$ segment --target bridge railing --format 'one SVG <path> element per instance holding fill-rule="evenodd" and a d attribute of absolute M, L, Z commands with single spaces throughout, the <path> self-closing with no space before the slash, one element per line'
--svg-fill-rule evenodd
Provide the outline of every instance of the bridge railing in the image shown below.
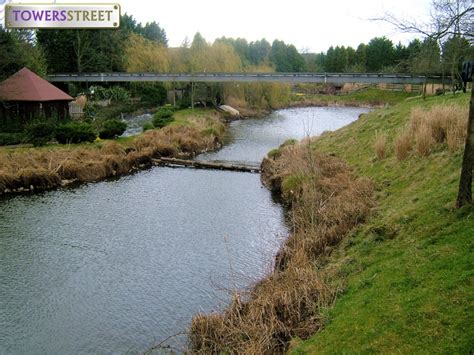
<path fill-rule="evenodd" d="M 294 83 L 326 83 L 330 84 L 361 83 L 377 84 L 381 83 L 402 84 L 416 84 L 449 82 L 451 78 L 440 75 L 397 74 L 389 73 L 292 73 L 288 72 L 270 73 L 208 73 L 204 72 L 196 73 L 153 73 L 149 72 L 135 73 L 122 73 L 115 72 L 111 73 L 69 73 L 49 75 L 49 80 L 55 82 L 130 82 L 134 81 L 179 82 L 271 82 Z"/>

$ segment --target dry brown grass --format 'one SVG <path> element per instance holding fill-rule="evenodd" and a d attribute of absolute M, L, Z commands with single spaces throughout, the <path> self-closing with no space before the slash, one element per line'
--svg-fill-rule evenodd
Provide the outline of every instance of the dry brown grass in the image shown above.
<path fill-rule="evenodd" d="M 374 149 L 377 157 L 380 161 L 381 160 L 386 156 L 387 150 L 387 137 L 385 133 L 382 133 L 377 131 L 375 135 Z"/>
<path fill-rule="evenodd" d="M 432 130 L 429 124 L 424 121 L 419 127 L 415 133 L 415 145 L 417 153 L 421 156 L 427 156 L 430 154 L 435 141 L 433 137 Z"/>
<path fill-rule="evenodd" d="M 394 148 L 396 157 L 398 161 L 402 161 L 408 157 L 412 148 L 412 135 L 409 129 L 403 129 L 397 136 L 394 141 Z"/>
<path fill-rule="evenodd" d="M 428 156 L 436 144 L 447 144 L 449 150 L 454 151 L 462 147 L 465 139 L 468 112 L 467 107 L 455 105 L 437 105 L 428 110 L 423 110 L 419 108 L 414 108 L 411 113 L 409 126 L 415 138 L 416 144 L 416 150 L 419 155 L 424 156 Z"/>
<path fill-rule="evenodd" d="M 127 147 L 116 142 L 106 142 L 101 145 L 87 145 L 71 147 L 65 146 L 61 147 L 19 150 L 0 150 L 0 193 L 26 190 L 38 190 L 52 188 L 70 181 L 85 182 L 101 180 L 108 177 L 125 174 L 151 166 L 154 158 L 164 156 L 193 155 L 202 151 L 213 149 L 222 138 L 223 126 L 217 115 L 191 120 L 187 126 L 168 126 L 160 130 L 154 130 L 148 131 L 134 139 Z"/>
<path fill-rule="evenodd" d="M 372 204 L 372 185 L 368 180 L 357 178 L 343 161 L 335 157 L 316 153 L 309 149 L 308 142 L 281 148 L 281 154 L 277 154 L 275 159 L 266 159 L 263 164 L 263 178 L 266 184 L 281 192 L 285 200 L 291 204 L 291 222 L 293 232 L 281 249 L 276 258 L 274 272 L 250 290 L 235 295 L 231 304 L 224 312 L 195 316 L 192 322 L 190 337 L 192 351 L 199 353 L 220 353 L 269 354 L 285 352 L 291 337 L 307 338 L 323 325 L 320 309 L 327 306 L 333 302 L 336 292 L 333 288 L 329 287 L 325 275 L 318 273 L 314 267 L 315 262 L 322 263 L 335 245 L 355 226 L 366 219 Z"/>

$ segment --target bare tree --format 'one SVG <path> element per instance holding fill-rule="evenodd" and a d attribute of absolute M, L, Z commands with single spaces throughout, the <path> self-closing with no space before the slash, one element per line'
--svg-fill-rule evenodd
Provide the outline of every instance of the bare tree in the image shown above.
<path fill-rule="evenodd" d="M 460 80 L 459 65 L 459 60 L 466 49 L 462 44 L 462 39 L 469 43 L 473 44 L 474 38 L 473 19 L 474 7 L 471 0 L 433 0 L 428 22 L 421 22 L 413 19 L 405 18 L 401 19 L 391 13 L 387 13 L 380 17 L 373 18 L 372 20 L 388 22 L 401 32 L 410 33 L 416 33 L 435 40 L 440 44 L 442 49 L 444 44 L 449 40 L 455 42 L 450 44 L 451 56 L 449 63 L 443 63 L 443 75 L 444 77 L 445 64 L 448 64 L 453 92 L 455 92 L 456 84 Z"/>
<path fill-rule="evenodd" d="M 471 0 L 433 0 L 431 9 L 429 22 L 422 22 L 412 19 L 401 19 L 390 13 L 387 13 L 380 17 L 374 18 L 371 20 L 388 22 L 401 31 L 407 33 L 418 33 L 431 38 L 438 40 L 448 37 L 457 36 L 462 36 L 471 41 L 474 39 L 474 35 L 472 22 L 472 18 L 474 10 Z"/>
<path fill-rule="evenodd" d="M 421 23 L 414 20 L 400 19 L 392 14 L 386 14 L 382 17 L 373 19 L 390 23 L 402 32 L 408 32 L 421 34 L 427 37 L 432 38 L 441 43 L 454 39 L 466 39 L 471 47 L 474 42 L 474 27 L 473 23 L 474 7 L 471 0 L 433 0 L 432 7 L 430 14 L 430 21 L 427 23 Z M 472 182 L 474 162 L 474 91 L 471 86 L 471 94 L 467 133 L 462 165 L 460 181 L 456 205 L 458 208 L 472 203 Z M 459 76 L 458 65 L 459 57 L 457 52 L 453 54 L 454 59 L 450 63 L 454 91 L 454 81 Z M 460 51 L 463 49 L 456 46 L 455 51 Z M 467 58 L 471 60 L 474 58 Z"/>

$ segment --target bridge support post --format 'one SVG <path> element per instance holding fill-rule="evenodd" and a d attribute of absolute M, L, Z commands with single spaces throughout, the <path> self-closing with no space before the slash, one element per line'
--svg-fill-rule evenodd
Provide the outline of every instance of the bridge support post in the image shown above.
<path fill-rule="evenodd" d="M 176 107 L 176 86 L 175 84 L 177 83 L 173 82 L 172 82 L 173 98 L 173 107 Z"/>

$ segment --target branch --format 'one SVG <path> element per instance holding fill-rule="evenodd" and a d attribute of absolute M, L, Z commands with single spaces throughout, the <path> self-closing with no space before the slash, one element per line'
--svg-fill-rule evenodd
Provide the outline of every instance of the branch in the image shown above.
<path fill-rule="evenodd" d="M 474 33 L 469 32 L 469 25 L 464 32 L 453 30 L 452 27 L 460 22 L 465 16 L 474 11 L 474 7 L 470 7 L 457 14 L 451 15 L 447 18 L 440 18 L 440 16 L 433 16 L 437 31 L 430 31 L 427 25 L 422 25 L 414 21 L 400 20 L 392 14 L 386 12 L 385 16 L 368 19 L 372 21 L 381 21 L 389 23 L 401 31 L 407 33 L 418 33 L 433 39 L 441 39 L 449 35 L 462 35 L 468 38 L 474 38 Z"/>

